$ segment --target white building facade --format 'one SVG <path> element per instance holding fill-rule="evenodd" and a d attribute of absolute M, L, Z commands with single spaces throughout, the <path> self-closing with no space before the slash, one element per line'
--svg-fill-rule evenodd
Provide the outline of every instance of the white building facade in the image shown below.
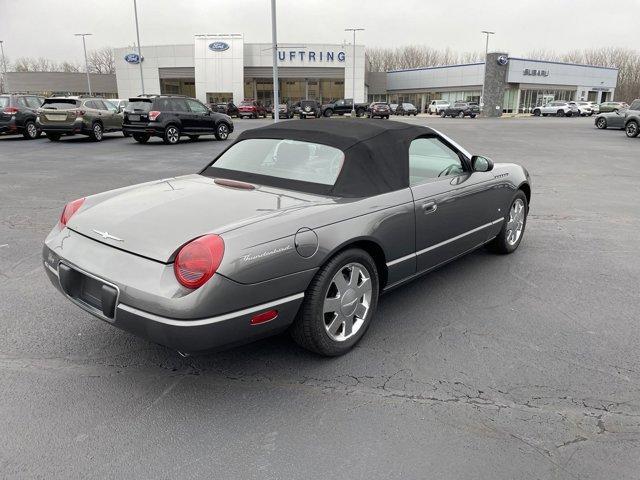
<path fill-rule="evenodd" d="M 526 59 L 501 55 L 505 60 L 505 71 L 506 79 L 487 78 L 486 82 L 507 80 L 501 107 L 504 113 L 529 113 L 535 107 L 552 100 L 581 100 L 598 102 L 613 101 L 619 69 L 605 67 Z M 485 77 L 485 62 L 478 63 L 402 70 L 387 72 L 386 83 L 386 94 L 371 91 L 369 100 L 387 100 L 391 102 L 410 102 L 423 109 L 431 100 L 466 101 L 479 102 Z"/>
<path fill-rule="evenodd" d="M 182 94 L 191 96 L 205 102 L 241 101 L 246 98 L 253 98 L 269 104 L 273 101 L 273 83 L 272 79 L 273 55 L 271 44 L 245 43 L 242 34 L 195 35 L 193 44 L 179 45 L 141 46 L 144 89 L 146 94 Z M 366 64 L 364 46 L 356 44 L 354 57 L 352 45 L 320 44 L 278 44 L 279 85 L 281 101 L 297 101 L 308 97 L 324 102 L 341 98 L 354 98 L 358 102 L 366 102 L 365 68 Z M 116 75 L 119 96 L 124 98 L 137 96 L 142 93 L 140 71 L 136 48 L 129 47 L 115 49 Z"/>

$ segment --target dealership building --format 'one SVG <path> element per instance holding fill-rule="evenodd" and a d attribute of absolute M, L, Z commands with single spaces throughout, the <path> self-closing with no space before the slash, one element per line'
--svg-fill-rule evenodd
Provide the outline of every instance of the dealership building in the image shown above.
<path fill-rule="evenodd" d="M 270 104 L 273 97 L 272 67 L 273 63 L 273 51 L 269 43 L 245 43 L 242 33 L 219 35 L 195 35 L 193 44 L 146 46 L 141 46 L 142 64 L 142 76 L 146 93 L 164 93 L 183 94 L 195 97 L 204 102 L 219 102 L 231 100 L 237 103 L 246 98 L 253 98 Z M 306 98 L 313 98 L 323 101 L 340 98 L 354 98 L 358 101 L 366 101 L 367 95 L 365 84 L 365 46 L 357 45 L 353 56 L 353 46 L 337 44 L 278 44 L 278 54 L 280 98 L 295 101 Z M 131 48 L 115 49 L 117 86 L 120 97 L 130 97 L 141 94 L 140 66 L 136 50 Z"/>
<path fill-rule="evenodd" d="M 287 44 L 278 44 L 279 88 L 281 101 L 296 101 L 307 98 L 326 102 L 342 98 L 355 98 L 356 102 L 387 101 L 391 103 L 410 102 L 423 111 L 432 100 L 465 101 L 480 101 L 484 84 L 484 111 L 491 116 L 506 113 L 530 113 L 534 107 L 553 100 L 583 100 L 601 102 L 614 100 L 619 70 L 612 68 L 520 58 L 501 52 L 489 53 L 485 62 L 378 72 L 372 72 L 363 46 L 345 44 Z M 242 34 L 195 35 L 190 44 L 141 46 L 142 62 L 133 47 L 115 49 L 115 75 L 92 75 L 93 93 L 106 97 L 128 98 L 142 94 L 140 66 L 146 94 L 182 94 L 195 97 L 205 102 L 241 101 L 246 98 L 254 98 L 266 104 L 272 103 L 273 93 L 272 69 L 273 51 L 270 43 L 246 43 Z M 44 94 L 61 93 L 86 94 L 86 76 L 78 73 L 10 72 L 6 76 L 8 91 Z"/>

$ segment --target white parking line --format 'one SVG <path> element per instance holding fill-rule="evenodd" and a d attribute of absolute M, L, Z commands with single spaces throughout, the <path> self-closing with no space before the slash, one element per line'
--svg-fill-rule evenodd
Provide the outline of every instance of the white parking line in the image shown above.
<path fill-rule="evenodd" d="M 0 248 L 6 247 L 10 246 L 7 244 L 2 244 L 1 246 L 0 244 Z"/>

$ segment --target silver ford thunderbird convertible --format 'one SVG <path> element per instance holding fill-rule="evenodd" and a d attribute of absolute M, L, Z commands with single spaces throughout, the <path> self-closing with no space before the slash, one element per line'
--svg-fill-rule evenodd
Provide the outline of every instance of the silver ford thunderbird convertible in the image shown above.
<path fill-rule="evenodd" d="M 374 317 L 379 295 L 487 243 L 498 254 L 516 251 L 524 234 L 531 192 L 529 173 L 519 165 L 495 163 L 483 156 L 473 156 L 445 135 L 429 128 L 402 123 L 347 119 L 335 121 L 290 121 L 243 132 L 237 140 L 199 173 L 141 184 L 74 200 L 65 206 L 59 221 L 45 240 L 43 254 L 45 273 L 66 298 L 96 317 L 122 329 L 189 355 L 251 341 L 289 329 L 296 343 L 324 355 L 342 355 L 361 339 Z"/>

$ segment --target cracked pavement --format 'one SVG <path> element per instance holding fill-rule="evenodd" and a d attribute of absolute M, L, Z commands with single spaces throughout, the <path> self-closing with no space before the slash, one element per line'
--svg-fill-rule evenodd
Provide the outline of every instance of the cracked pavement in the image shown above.
<path fill-rule="evenodd" d="M 640 294 L 640 261 L 637 254 L 640 226 L 640 139 L 627 139 L 621 131 L 596 131 L 591 118 L 545 118 L 488 120 L 417 118 L 404 121 L 428 124 L 453 137 L 474 153 L 523 164 L 533 176 L 533 200 L 524 240 L 516 254 L 498 257 L 482 249 L 382 297 L 374 323 L 358 346 L 345 357 L 324 359 L 299 349 L 285 335 L 209 356 L 186 358 L 115 329 L 68 303 L 47 281 L 40 262 L 41 244 L 67 200 L 117 187 L 196 171 L 226 144 L 208 140 L 168 147 L 156 140 L 144 146 L 110 133 L 100 145 L 76 136 L 51 145 L 46 139 L 31 142 L 0 136 L 0 433 L 0 478 L 100 478 L 389 479 L 636 479 L 640 470 Z M 237 121 L 237 133 L 267 121 Z"/>

